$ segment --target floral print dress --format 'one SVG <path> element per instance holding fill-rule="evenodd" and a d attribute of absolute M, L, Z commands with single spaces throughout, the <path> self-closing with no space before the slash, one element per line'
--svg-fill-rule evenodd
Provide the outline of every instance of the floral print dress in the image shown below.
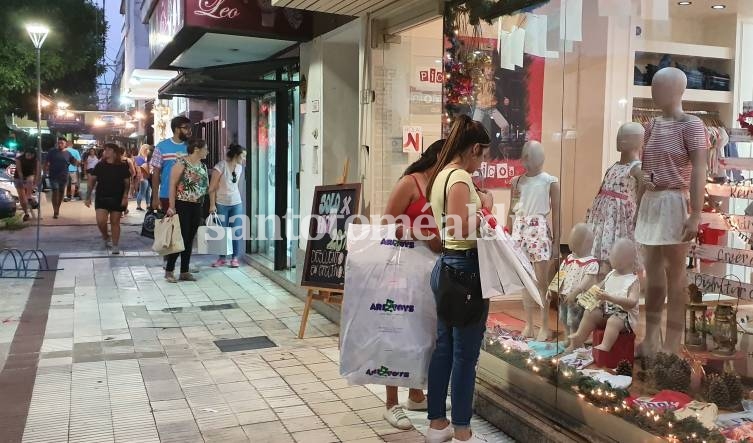
<path fill-rule="evenodd" d="M 590 224 L 594 231 L 594 240 L 592 255 L 601 261 L 608 261 L 610 252 L 615 242 L 619 239 L 624 238 L 634 241 L 635 219 L 637 208 L 637 202 L 638 184 L 635 178 L 630 175 L 630 171 L 642 162 L 636 160 L 627 164 L 616 163 L 607 170 L 602 185 L 589 210 L 586 217 L 586 222 Z"/>
<path fill-rule="evenodd" d="M 197 203 L 201 201 L 208 191 L 209 183 L 207 170 L 203 163 L 193 164 L 184 157 L 177 159 L 185 168 L 177 185 L 176 199 L 182 201 Z"/>

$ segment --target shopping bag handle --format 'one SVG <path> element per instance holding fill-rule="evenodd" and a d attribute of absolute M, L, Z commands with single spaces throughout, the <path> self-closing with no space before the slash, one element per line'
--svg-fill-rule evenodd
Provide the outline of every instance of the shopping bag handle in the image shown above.
<path fill-rule="evenodd" d="M 222 227 L 223 225 L 218 216 L 216 212 L 211 212 L 213 213 L 210 213 L 206 220 L 206 225 L 208 226 L 212 226 L 214 225 Z"/>

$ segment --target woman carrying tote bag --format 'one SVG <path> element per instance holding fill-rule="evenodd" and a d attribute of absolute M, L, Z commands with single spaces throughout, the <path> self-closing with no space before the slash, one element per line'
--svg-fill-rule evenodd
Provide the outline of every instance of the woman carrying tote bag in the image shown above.
<path fill-rule="evenodd" d="M 477 210 L 483 208 L 491 210 L 493 205 L 492 195 L 476 189 L 470 175 L 479 168 L 489 148 L 490 139 L 482 124 L 462 114 L 456 119 L 440 154 L 435 171 L 430 177 L 427 189 L 433 214 L 440 231 L 443 249 L 432 274 L 431 285 L 437 301 L 438 318 L 436 346 L 431 359 L 428 376 L 428 418 L 431 424 L 425 439 L 430 443 L 450 441 L 486 442 L 483 438 L 472 433 L 470 426 L 477 363 L 486 326 L 489 304 L 482 298 L 476 236 L 480 221 Z M 452 422 L 447 419 L 445 402 L 451 381 Z"/>
<path fill-rule="evenodd" d="M 195 277 L 189 272 L 193 241 L 202 220 L 202 206 L 203 200 L 208 191 L 208 176 L 206 168 L 202 162 L 208 154 L 208 150 L 205 140 L 195 139 L 188 142 L 187 149 L 187 155 L 179 158 L 171 170 L 169 196 L 169 207 L 166 212 L 166 217 L 178 215 L 185 249 L 181 252 L 168 255 L 166 267 L 165 278 L 168 282 L 175 283 L 179 280 L 186 281 L 196 281 Z M 175 266 L 179 255 L 181 260 L 180 274 L 177 280 L 174 274 Z"/>

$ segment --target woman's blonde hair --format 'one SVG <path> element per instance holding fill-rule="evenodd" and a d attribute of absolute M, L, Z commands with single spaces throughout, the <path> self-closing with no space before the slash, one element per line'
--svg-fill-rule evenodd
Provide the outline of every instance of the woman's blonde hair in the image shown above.
<path fill-rule="evenodd" d="M 139 151 L 139 155 L 145 157 L 147 157 L 151 149 L 151 145 L 145 143 L 143 144 L 142 144 Z"/>

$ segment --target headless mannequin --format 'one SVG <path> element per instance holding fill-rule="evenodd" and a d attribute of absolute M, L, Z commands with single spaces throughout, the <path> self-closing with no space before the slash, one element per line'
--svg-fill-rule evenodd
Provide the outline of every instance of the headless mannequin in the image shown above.
<path fill-rule="evenodd" d="M 549 185 L 549 213 L 551 213 L 551 232 L 552 238 L 550 259 L 543 261 L 532 261 L 537 281 L 538 290 L 543 302 L 543 307 L 538 306 L 534 298 L 527 291 L 523 290 L 523 302 L 526 320 L 526 324 L 522 333 L 524 337 L 534 338 L 534 314 L 538 309 L 541 320 L 541 328 L 537 337 L 538 341 L 546 341 L 554 337 L 549 326 L 549 302 L 546 298 L 549 273 L 551 258 L 555 256 L 559 248 L 559 213 L 560 191 L 559 183 L 555 182 Z M 526 171 L 525 177 L 535 177 L 543 173 L 543 168 L 545 156 L 541 142 L 531 141 L 524 146 L 521 159 Z M 511 195 L 510 210 L 507 227 L 510 232 L 514 231 L 512 226 L 513 220 L 517 216 L 514 212 L 518 198 L 525 199 L 523 195 Z M 522 176 L 517 176 L 512 183 L 513 189 L 517 189 Z"/>
<path fill-rule="evenodd" d="M 559 301 L 559 317 L 565 329 L 565 338 L 576 332 L 580 319 L 583 315 L 583 308 L 578 305 L 577 296 L 585 292 L 598 282 L 598 266 L 595 258 L 591 256 L 594 238 L 594 234 L 589 225 L 582 222 L 573 227 L 570 233 L 568 244 L 572 252 L 573 263 L 568 265 L 567 261 L 561 265 L 560 270 L 571 274 L 570 279 L 576 278 L 567 287 L 563 287 L 564 281 L 567 277 L 554 276 L 556 283 L 561 289 Z M 547 301 L 551 299 L 551 291 L 547 295 Z M 588 273 L 590 266 L 592 273 Z"/>
<path fill-rule="evenodd" d="M 677 354 L 680 350 L 684 326 L 684 306 L 688 301 L 686 269 L 686 259 L 689 247 L 689 242 L 696 238 L 704 199 L 704 191 L 706 179 L 707 155 L 706 150 L 693 150 L 688 153 L 692 167 L 689 188 L 690 195 L 689 216 L 684 215 L 670 222 L 683 225 L 681 242 L 657 246 L 643 245 L 644 265 L 646 272 L 646 335 L 644 340 L 638 347 L 637 352 L 638 356 L 652 356 L 662 350 L 661 331 L 661 320 L 665 299 L 667 300 L 666 328 L 666 338 L 663 345 L 664 352 Z M 682 105 L 682 98 L 688 80 L 683 72 L 675 68 L 664 68 L 655 74 L 652 84 L 652 94 L 655 105 L 662 110 L 662 119 L 666 121 L 687 122 L 694 118 L 684 113 Z"/>
<path fill-rule="evenodd" d="M 622 331 L 626 328 L 624 318 L 613 314 L 607 314 L 603 305 L 585 314 L 576 333 L 569 336 L 571 343 L 567 350 L 571 351 L 580 347 L 592 331 L 598 327 L 603 327 L 605 330 L 602 342 L 594 348 L 602 351 L 609 352 Z M 615 244 L 610 254 L 610 262 L 616 276 L 628 276 L 633 274 L 637 253 L 635 245 L 632 241 L 625 239 L 620 239 Z M 597 296 L 600 301 L 612 303 L 625 311 L 629 311 L 635 308 L 639 302 L 639 286 L 637 282 L 633 283 L 628 289 L 626 294 L 609 294 L 604 289 L 604 280 L 599 285 L 600 289 Z"/>

